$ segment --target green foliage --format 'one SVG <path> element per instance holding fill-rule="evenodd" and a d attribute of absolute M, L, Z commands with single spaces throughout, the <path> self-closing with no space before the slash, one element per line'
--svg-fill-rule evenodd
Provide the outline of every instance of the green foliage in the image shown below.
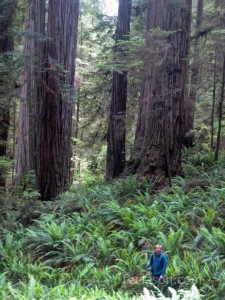
<path fill-rule="evenodd" d="M 184 160 L 185 162 L 190 164 L 195 167 L 200 171 L 203 172 L 209 168 L 209 167 L 213 167 L 216 163 L 215 164 L 214 158 L 212 154 L 213 153 L 207 152 L 199 152 L 193 155 L 188 157 L 186 161 Z"/>
<path fill-rule="evenodd" d="M 22 196 L 25 200 L 29 200 L 34 201 L 40 198 L 41 195 L 40 194 L 38 191 L 32 189 L 28 189 L 28 190 L 23 191 Z"/>
<path fill-rule="evenodd" d="M 9 170 L 11 166 L 12 163 L 10 159 L 5 156 L 0 156 L 0 169 L 3 170 Z"/>
<path fill-rule="evenodd" d="M 2 241 L 0 247 L 2 258 L 0 265 L 2 273 L 1 279 L 2 285 L 0 290 L 2 299 L 60 299 L 80 299 L 102 297 L 108 299 L 142 299 L 141 292 L 143 287 L 149 287 L 149 276 L 145 268 L 148 260 L 149 252 L 153 251 L 155 243 L 161 242 L 168 257 L 169 263 L 167 274 L 168 282 L 165 286 L 165 290 L 170 286 L 175 289 L 177 294 L 181 294 L 181 290 L 190 290 L 193 283 L 197 285 L 201 293 L 207 300 L 215 299 L 224 293 L 223 274 L 225 260 L 224 215 L 224 176 L 222 169 L 224 164 L 220 163 L 210 167 L 208 173 L 204 172 L 193 187 L 191 178 L 174 178 L 172 186 L 154 194 L 150 183 L 134 176 L 126 177 L 110 183 L 86 187 L 78 184 L 75 189 L 60 195 L 57 201 L 43 203 L 39 208 L 38 219 L 32 221 L 28 227 L 14 226 L 9 230 L 10 221 L 15 222 L 15 218 L 2 222 L 3 228 L 1 232 Z"/>
<path fill-rule="evenodd" d="M 29 228 L 27 229 L 25 237 L 25 248 L 29 251 L 31 260 L 39 262 L 40 261 L 44 261 L 47 265 L 52 266 L 57 266 L 66 267 L 68 263 L 75 264 L 79 261 L 90 261 L 89 253 L 91 246 L 85 240 L 82 235 L 77 233 L 75 228 L 72 225 L 68 226 L 65 222 L 58 224 L 54 221 L 47 223 L 41 221 L 37 221 L 39 228 L 34 230 Z"/>
<path fill-rule="evenodd" d="M 165 233 L 160 232 L 159 235 L 159 239 L 166 249 L 170 249 L 168 250 L 173 254 L 175 254 L 182 249 L 182 247 L 184 236 L 184 231 L 180 228 L 179 230 L 175 232 L 174 230 L 170 229 L 170 231 L 168 235 L 163 234 Z"/>
<path fill-rule="evenodd" d="M 210 232 L 207 228 L 203 227 L 200 229 L 200 233 L 204 238 L 204 239 L 207 243 L 207 247 L 208 247 L 212 250 L 210 258 L 212 259 L 216 259 L 221 258 L 225 260 L 225 234 L 221 229 L 216 227 L 212 227 L 211 232 Z"/>
<path fill-rule="evenodd" d="M 152 51 L 152 45 L 160 51 L 165 44 L 165 34 L 158 28 L 147 33 L 145 29 L 146 1 L 139 0 L 133 1 L 133 16 L 130 41 L 118 44 L 126 51 L 126 60 L 119 55 L 112 55 L 116 18 L 106 16 L 102 14 L 100 0 L 83 0 L 81 6 L 77 68 L 75 105 L 77 114 L 77 136 L 73 139 L 75 152 L 73 159 L 75 167 L 74 181 L 69 192 L 61 194 L 55 203 L 45 203 L 41 206 L 34 206 L 33 202 L 38 203 L 39 193 L 36 189 L 34 172 L 26 175 L 21 199 L 14 201 L 7 197 L 3 200 L 5 207 L 1 207 L 0 248 L 0 299 L 121 299 L 167 299 L 163 296 L 149 295 L 147 291 L 140 297 L 140 290 L 145 283 L 149 288 L 149 278 L 142 266 L 147 262 L 147 253 L 153 250 L 155 243 L 162 242 L 169 259 L 168 276 L 185 278 L 188 291 L 182 291 L 183 285 L 172 281 L 172 299 L 199 299 L 199 293 L 190 281 L 194 281 L 205 299 L 223 299 L 225 288 L 225 276 L 224 272 L 225 260 L 225 221 L 225 177 L 224 172 L 225 158 L 221 155 L 218 162 L 214 161 L 213 155 L 208 151 L 210 134 L 209 119 L 211 111 L 213 67 L 216 62 L 216 99 L 219 99 L 221 80 L 221 50 L 224 43 L 224 30 L 217 25 L 208 39 L 198 47 L 200 54 L 199 63 L 207 67 L 200 71 L 202 83 L 198 88 L 197 111 L 194 149 L 183 150 L 183 169 L 186 177 L 172 179 L 172 187 L 156 193 L 153 189 L 153 184 L 147 180 L 133 176 L 128 176 L 104 185 L 103 176 L 106 150 L 105 146 L 108 103 L 111 96 L 112 71 L 129 70 L 129 98 L 127 116 L 127 150 L 133 142 L 135 118 L 140 90 L 140 81 L 144 59 L 147 55 L 154 59 L 158 51 Z M 23 54 L 18 51 L 13 53 L 13 60 L 6 61 L 1 57 L 0 67 L 4 75 L 10 72 L 10 79 L 6 78 L 7 90 L 14 90 L 14 84 L 18 79 L 24 60 Z M 24 18 L 24 1 L 18 0 L 18 12 L 16 17 L 15 48 L 21 50 L 22 25 Z M 206 5 L 205 17 L 211 20 L 220 19 L 224 10 L 222 2 L 217 0 Z M 11 170 L 11 163 L 6 157 L 0 157 L 0 170 Z M 125 278 L 134 278 L 134 287 L 124 285 Z M 184 0 L 171 0 L 171 4 L 183 4 Z M 135 276 L 142 278 L 142 282 L 138 281 Z M 147 37 L 147 48 L 144 42 Z M 221 140 L 221 148 L 225 146 Z"/>

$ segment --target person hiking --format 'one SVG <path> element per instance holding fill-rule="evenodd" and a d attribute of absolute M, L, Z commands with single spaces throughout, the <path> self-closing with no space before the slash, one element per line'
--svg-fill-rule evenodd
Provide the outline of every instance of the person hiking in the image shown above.
<path fill-rule="evenodd" d="M 159 288 L 161 283 L 162 285 L 168 263 L 168 261 L 167 257 L 162 251 L 162 246 L 161 244 L 157 244 L 155 247 L 155 249 L 154 253 L 152 253 L 149 259 L 148 266 L 147 266 L 152 275 L 152 278 L 153 284 L 157 286 Z"/>

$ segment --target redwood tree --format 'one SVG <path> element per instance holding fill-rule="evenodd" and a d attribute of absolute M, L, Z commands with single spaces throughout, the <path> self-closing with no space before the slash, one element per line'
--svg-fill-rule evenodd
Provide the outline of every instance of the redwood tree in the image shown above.
<path fill-rule="evenodd" d="M 223 49 L 223 60 L 222 77 L 221 90 L 219 103 L 218 108 L 218 126 L 217 139 L 215 151 L 215 160 L 218 160 L 220 146 L 222 130 L 222 126 L 223 110 L 225 94 L 225 52 Z"/>
<path fill-rule="evenodd" d="M 24 183 L 24 178 L 29 171 L 34 171 L 35 175 L 38 162 L 37 159 L 37 125 L 39 100 L 38 95 L 40 96 L 41 76 L 41 70 L 40 68 L 43 56 L 45 29 L 45 0 L 31 1 L 27 0 L 25 10 L 25 33 L 23 50 L 24 58 L 24 66 L 21 78 L 21 85 L 20 104 L 19 119 L 18 132 L 16 156 L 15 170 L 14 185 L 17 186 Z"/>
<path fill-rule="evenodd" d="M 0 156 L 6 156 L 7 145 L 8 133 L 10 122 L 10 103 L 11 93 L 13 86 L 13 82 L 10 70 L 10 65 L 12 61 L 13 39 L 11 30 L 13 22 L 16 3 L 16 0 L 11 0 L 9 1 L 1 1 L 0 6 L 0 60 L 1 64 L 0 77 Z M 0 167 L 0 186 L 5 186 L 5 179 L 4 172 Z"/>
<path fill-rule="evenodd" d="M 123 171 L 125 167 L 125 150 L 126 128 L 126 114 L 127 92 L 127 70 L 113 71 L 113 79 L 112 92 L 108 125 L 107 151 L 106 170 L 106 178 L 110 179 L 118 177 Z M 128 40 L 128 36 L 130 31 L 131 3 L 131 0 L 119 0 L 118 19 L 117 23 L 116 36 L 116 41 L 115 52 L 123 57 L 125 54 L 119 42 Z"/>
<path fill-rule="evenodd" d="M 37 177 L 38 187 L 44 199 L 51 199 L 58 195 L 66 185 L 70 179 L 71 160 L 72 152 L 71 144 L 72 130 L 72 118 L 74 103 L 74 83 L 75 59 L 77 35 L 79 0 L 49 0 L 47 35 L 49 40 L 46 46 L 44 59 L 46 70 L 43 75 L 42 96 L 39 102 L 39 130 L 37 156 L 39 162 L 37 166 Z"/>
<path fill-rule="evenodd" d="M 16 169 L 16 184 L 21 183 L 27 172 L 34 171 L 36 179 L 36 187 L 41 194 L 42 199 L 51 199 L 58 195 L 66 185 L 70 178 L 71 144 L 73 103 L 74 99 L 74 81 L 75 59 L 79 4 L 79 0 L 48 0 L 47 23 L 47 28 L 45 31 L 45 0 L 27 1 L 27 27 L 28 35 L 25 40 L 25 49 L 27 53 L 26 68 L 24 69 L 23 84 L 23 101 L 21 105 L 19 124 L 17 160 Z"/>
<path fill-rule="evenodd" d="M 142 90 L 140 100 L 140 106 L 133 152 L 129 165 L 132 171 L 137 171 L 145 176 L 154 177 L 159 182 L 167 176 L 170 180 L 172 176 L 181 173 L 181 151 L 184 135 L 184 102 L 185 86 L 187 74 L 187 61 L 189 49 L 189 36 L 191 17 L 191 0 L 174 1 L 164 0 L 152 0 L 148 2 L 148 14 L 147 21 L 148 39 L 146 45 L 147 51 L 143 74 Z"/>

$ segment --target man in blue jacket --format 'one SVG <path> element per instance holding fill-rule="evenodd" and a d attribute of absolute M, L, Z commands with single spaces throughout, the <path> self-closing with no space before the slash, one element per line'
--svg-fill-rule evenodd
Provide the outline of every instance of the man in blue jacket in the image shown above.
<path fill-rule="evenodd" d="M 166 269 L 168 264 L 168 260 L 166 255 L 162 252 L 162 245 L 158 244 L 155 246 L 155 250 L 154 253 L 151 254 L 148 265 L 148 270 L 150 270 L 152 274 L 153 279 L 153 283 L 157 286 L 159 286 L 160 283 L 163 283 L 164 275 L 165 277 Z"/>

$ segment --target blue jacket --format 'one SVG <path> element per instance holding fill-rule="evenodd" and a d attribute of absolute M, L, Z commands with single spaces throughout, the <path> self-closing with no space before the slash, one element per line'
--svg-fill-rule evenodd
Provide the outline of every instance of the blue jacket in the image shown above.
<path fill-rule="evenodd" d="M 149 261 L 148 267 L 151 268 L 152 275 L 155 277 L 157 277 L 163 275 L 164 277 L 168 263 L 168 261 L 167 256 L 163 253 L 162 252 L 158 255 L 155 253 L 152 254 Z"/>

